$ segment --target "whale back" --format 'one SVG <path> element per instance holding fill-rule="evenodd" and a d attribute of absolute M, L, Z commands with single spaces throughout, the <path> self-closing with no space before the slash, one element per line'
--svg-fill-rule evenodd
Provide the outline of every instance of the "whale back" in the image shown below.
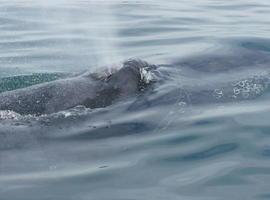
<path fill-rule="evenodd" d="M 122 68 L 110 75 L 101 79 L 96 79 L 91 76 L 80 76 L 54 81 L 25 88 L 12 91 L 6 92 L 0 94 L 0 110 L 11 110 L 23 114 L 36 114 L 34 115 L 48 114 L 68 109 L 80 105 L 90 108 L 95 108 L 109 106 L 118 99 L 122 97 L 127 97 L 136 94 L 140 91 L 140 87 L 142 83 L 141 69 L 148 66 L 148 63 L 138 60 L 129 60 L 124 62 Z"/>

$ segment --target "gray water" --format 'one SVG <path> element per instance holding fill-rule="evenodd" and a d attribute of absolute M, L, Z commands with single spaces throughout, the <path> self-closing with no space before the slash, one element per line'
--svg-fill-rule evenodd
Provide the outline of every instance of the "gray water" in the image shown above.
<path fill-rule="evenodd" d="M 149 89 L 139 96 L 133 97 L 104 108 L 90 109 L 79 107 L 53 114 L 40 116 L 23 116 L 10 111 L 0 111 L 0 200 L 105 200 L 210 199 L 270 199 L 270 128 L 269 124 L 270 46 L 270 1 L 238 0 L 232 1 L 216 0 L 96 1 L 86 0 L 76 1 L 58 0 L 54 1 L 0 0 L 0 92 L 16 89 L 61 78 L 68 74 L 74 74 L 86 71 L 95 71 L 105 66 L 111 67 L 118 66 L 126 59 L 137 58 L 159 66 L 160 77 Z"/>

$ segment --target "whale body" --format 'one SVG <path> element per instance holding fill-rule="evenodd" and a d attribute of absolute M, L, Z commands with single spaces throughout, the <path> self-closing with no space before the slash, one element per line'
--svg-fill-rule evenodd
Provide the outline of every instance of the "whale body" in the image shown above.
<path fill-rule="evenodd" d="M 142 84 L 142 79 L 140 71 L 142 68 L 148 66 L 148 63 L 138 60 L 129 60 L 123 63 L 123 67 L 114 73 L 106 77 L 98 78 L 92 74 L 87 73 L 79 76 L 57 80 L 43 84 L 39 84 L 21 89 L 0 93 L 0 110 L 10 110 L 24 115 L 29 114 L 39 115 L 52 113 L 64 110 L 81 105 L 90 108 L 104 107 L 112 104 L 115 100 L 138 93 Z"/>
<path fill-rule="evenodd" d="M 237 49 L 230 52 L 216 52 L 204 53 L 187 57 L 178 58 L 171 62 L 171 64 L 157 65 L 157 72 L 158 80 L 153 90 L 148 90 L 148 92 L 143 94 L 141 98 L 136 99 L 129 108 L 129 110 L 139 110 L 155 107 L 161 107 L 166 105 L 195 106 L 193 107 L 212 105 L 225 105 L 225 103 L 230 103 L 250 101 L 260 98 L 261 99 L 270 94 L 270 71 L 269 67 L 270 59 L 270 53 L 262 51 L 255 51 L 243 49 Z"/>
<path fill-rule="evenodd" d="M 62 79 L 11 91 L 0 93 L 0 110 L 10 110 L 24 115 L 29 114 L 40 115 L 53 113 L 82 105 L 88 108 L 93 108 L 104 107 L 112 104 L 117 100 L 138 94 L 147 84 L 143 77 L 144 71 L 141 69 L 147 69 L 155 79 L 152 82 L 154 87 L 150 87 L 132 103 L 128 110 L 139 109 L 144 109 L 148 107 L 155 106 L 172 104 L 178 102 L 183 102 L 190 105 L 227 103 L 231 102 L 255 99 L 270 91 L 270 72 L 268 68 L 268 63 L 270 63 L 270 55 L 265 52 L 256 52 L 244 50 L 236 53 L 224 54 L 215 54 L 205 55 L 184 59 L 169 65 L 151 65 L 146 62 L 139 60 L 129 60 L 124 62 L 121 69 L 107 76 L 100 76 L 100 74 L 87 73 L 74 77 Z"/>

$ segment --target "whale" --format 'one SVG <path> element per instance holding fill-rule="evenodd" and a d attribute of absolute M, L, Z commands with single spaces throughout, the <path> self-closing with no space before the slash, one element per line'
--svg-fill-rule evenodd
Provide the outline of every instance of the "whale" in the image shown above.
<path fill-rule="evenodd" d="M 153 65 L 139 59 L 131 59 L 124 61 L 121 68 L 110 73 L 92 72 L 87 72 L 80 75 L 48 82 L 10 91 L 0 93 L 0 110 L 6 110 L 15 112 L 24 115 L 30 114 L 35 115 L 50 114 L 76 107 L 80 105 L 90 108 L 99 108 L 108 106 L 120 100 L 133 96 L 137 96 L 127 110 L 139 110 L 154 106 L 159 106 L 177 103 L 185 103 L 189 105 L 197 105 L 216 104 L 250 100 L 258 98 L 269 92 L 270 88 L 270 71 L 267 64 L 270 63 L 270 56 L 268 52 L 261 52 L 246 50 L 242 50 L 238 52 L 211 54 L 204 54 L 193 57 L 177 60 L 171 64 L 157 64 Z M 150 73 L 153 76 L 149 84 L 147 77 Z"/>
<path fill-rule="evenodd" d="M 270 94 L 270 71 L 269 67 L 270 59 L 270 53 L 263 51 L 256 51 L 244 49 L 237 49 L 230 52 L 216 52 L 204 53 L 187 57 L 177 58 L 168 64 L 156 65 L 158 70 L 155 70 L 155 78 L 158 78 L 154 85 L 153 89 L 144 93 L 129 106 L 129 110 L 134 111 L 157 107 L 161 107 L 171 105 L 196 107 L 222 105 L 233 103 L 239 103 L 250 102 L 253 100 L 262 100 Z"/>
<path fill-rule="evenodd" d="M 6 110 L 13 111 L 22 115 L 36 115 L 49 114 L 69 109 L 81 105 L 90 108 L 99 108 L 109 106 L 115 101 L 135 95 L 139 93 L 145 85 L 145 82 L 142 75 L 142 69 L 148 69 L 151 65 L 146 62 L 136 59 L 132 59 L 125 61 L 120 69 L 112 73 L 104 75 L 105 74 L 89 73 L 89 72 L 73 77 L 65 78 L 20 89 L 0 93 L 0 110 Z"/>

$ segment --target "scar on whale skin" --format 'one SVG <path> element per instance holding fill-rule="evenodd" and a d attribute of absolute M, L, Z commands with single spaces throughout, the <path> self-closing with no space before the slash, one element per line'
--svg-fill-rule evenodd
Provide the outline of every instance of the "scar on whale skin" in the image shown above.
<path fill-rule="evenodd" d="M 0 93 L 0 110 L 10 110 L 24 115 L 29 114 L 39 115 L 52 113 L 71 108 L 80 105 L 92 108 L 104 107 L 110 105 L 118 99 L 137 94 L 146 83 L 143 79 L 141 72 L 142 69 L 149 69 L 154 66 L 140 60 L 128 60 L 123 63 L 123 67 L 109 76 L 96 76 L 98 75 L 89 73 L 74 77 L 54 81 L 43 84 L 39 84 L 21 89 Z"/>

